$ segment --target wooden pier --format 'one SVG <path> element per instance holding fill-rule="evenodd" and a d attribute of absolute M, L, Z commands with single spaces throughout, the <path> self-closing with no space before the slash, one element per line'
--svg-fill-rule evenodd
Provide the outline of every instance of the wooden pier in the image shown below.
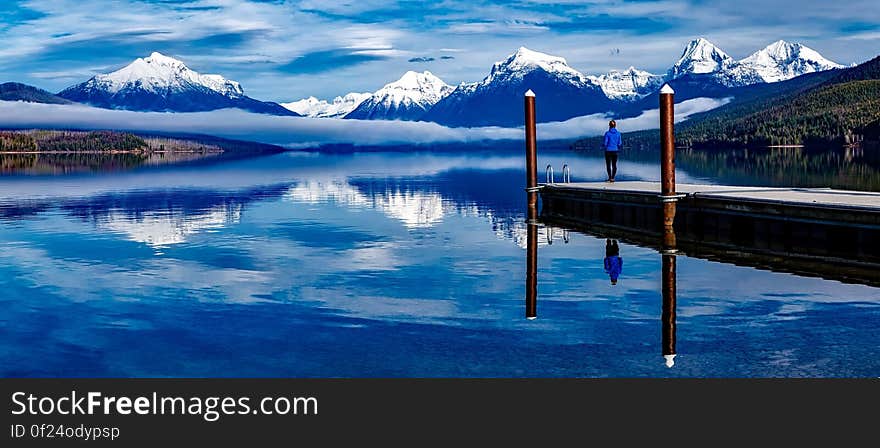
<path fill-rule="evenodd" d="M 548 183 L 538 185 L 535 140 L 535 94 L 530 90 L 525 96 L 526 149 L 528 220 L 530 226 L 536 225 L 536 195 L 541 197 L 540 222 L 606 237 L 615 237 L 658 248 L 665 257 L 673 257 L 682 250 L 691 255 L 765 268 L 880 286 L 880 192 L 845 191 L 826 188 L 784 188 L 677 184 L 675 178 L 674 112 L 674 91 L 666 84 L 659 91 L 661 152 L 660 159 L 660 182 L 571 182 L 555 183 L 548 165 Z M 536 288 L 531 280 L 527 284 L 527 303 L 534 303 Z M 530 280 L 536 270 L 533 265 L 536 254 L 530 253 Z M 526 316 L 535 316 L 533 305 Z"/>
<path fill-rule="evenodd" d="M 838 190 L 822 188 L 776 188 L 678 184 L 674 231 L 680 246 L 702 251 L 747 252 L 793 263 L 827 264 L 830 272 L 856 269 L 862 272 L 851 280 L 870 278 L 872 285 L 880 276 L 880 193 Z M 663 234 L 664 204 L 659 183 L 647 182 L 556 183 L 540 185 L 542 221 L 588 231 L 592 228 L 612 229 L 653 239 Z"/>
<path fill-rule="evenodd" d="M 787 188 L 676 184 L 676 194 L 680 195 L 678 202 L 678 210 L 687 209 L 718 213 L 729 213 L 747 216 L 773 218 L 798 222 L 817 222 L 847 226 L 869 226 L 880 227 L 880 192 L 869 192 L 838 190 L 827 188 Z M 558 183 L 541 185 L 541 195 L 548 213 L 553 213 L 561 211 L 554 203 L 563 200 L 626 205 L 659 205 L 660 184 L 651 182 L 594 182 L 590 183 Z"/>

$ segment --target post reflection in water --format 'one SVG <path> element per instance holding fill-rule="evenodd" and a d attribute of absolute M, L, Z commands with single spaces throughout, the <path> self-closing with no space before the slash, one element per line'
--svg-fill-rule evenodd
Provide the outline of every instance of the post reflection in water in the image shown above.
<path fill-rule="evenodd" d="M 676 311 L 677 281 L 676 262 L 677 254 L 676 235 L 673 227 L 664 223 L 671 223 L 674 217 L 675 207 L 674 202 L 671 207 L 664 207 L 664 221 L 661 254 L 661 351 L 666 367 L 674 367 L 676 355 Z M 527 223 L 526 278 L 526 319 L 533 320 L 537 318 L 537 274 L 538 222 L 530 216 Z M 605 273 L 609 273 L 609 258 L 619 257 L 619 246 L 616 239 L 606 239 Z M 619 275 L 622 259 L 617 265 L 617 270 L 612 269 L 610 274 L 613 286 L 617 279 L 615 274 Z M 546 227 L 549 242 L 552 237 L 553 227 Z M 567 234 L 563 232 L 563 238 L 567 240 Z M 671 213 L 672 218 L 667 215 Z"/>
<path fill-rule="evenodd" d="M 528 211 L 527 226 L 526 275 L 526 318 L 532 320 L 536 319 L 537 315 L 537 257 L 538 235 L 537 208 L 530 206 Z"/>
<path fill-rule="evenodd" d="M 675 231 L 673 225 L 676 206 L 675 202 L 666 202 L 663 208 L 663 237 L 661 254 L 662 260 L 661 284 L 662 306 L 661 318 L 662 330 L 662 352 L 666 366 L 670 368 L 674 366 L 674 359 L 676 355 L 676 257 L 677 252 Z"/>

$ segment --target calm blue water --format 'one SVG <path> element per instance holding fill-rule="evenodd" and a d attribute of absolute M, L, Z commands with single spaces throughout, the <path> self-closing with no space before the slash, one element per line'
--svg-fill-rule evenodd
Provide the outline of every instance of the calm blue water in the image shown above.
<path fill-rule="evenodd" d="M 605 238 L 571 232 L 566 244 L 559 229 L 540 229 L 538 320 L 524 319 L 525 249 L 523 161 L 514 154 L 287 154 L 199 167 L 179 167 L 52 177 L 2 177 L 0 185 L 0 376 L 112 376 L 116 377 L 191 376 L 346 377 L 407 376 L 880 376 L 880 289 L 679 256 L 677 262 L 677 354 L 674 367 L 666 368 L 661 352 L 661 256 L 652 249 L 620 243 L 624 271 L 614 286 L 603 269 Z M 598 159 L 564 153 L 541 157 L 540 165 L 569 163 L 576 178 L 599 180 L 604 168 Z M 655 179 L 659 170 L 650 163 L 621 162 L 619 179 Z M 712 182 L 711 178 L 679 173 L 679 181 Z"/>

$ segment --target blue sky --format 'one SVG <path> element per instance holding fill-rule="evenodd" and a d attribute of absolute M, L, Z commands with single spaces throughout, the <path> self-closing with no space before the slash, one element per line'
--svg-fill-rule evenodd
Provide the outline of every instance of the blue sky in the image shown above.
<path fill-rule="evenodd" d="M 202 73 L 217 73 L 241 82 L 247 94 L 263 100 L 288 101 L 308 96 L 329 97 L 353 91 L 373 91 L 409 70 L 430 70 L 451 84 L 482 79 L 493 64 L 522 46 L 562 56 L 574 67 L 588 74 L 633 66 L 662 74 L 678 57 L 686 43 L 694 37 L 704 36 L 738 59 L 778 39 L 805 43 L 830 59 L 845 64 L 864 61 L 880 54 L 880 8 L 875 0 L 853 0 L 843 3 L 824 0 L 748 0 L 726 1 L 685 0 L 545 1 L 517 0 L 510 1 L 448 0 L 434 2 L 355 0 L 257 1 L 229 0 L 3 0 L 0 7 L 0 81 L 24 82 L 55 91 L 124 65 L 155 50 L 178 58 Z"/>

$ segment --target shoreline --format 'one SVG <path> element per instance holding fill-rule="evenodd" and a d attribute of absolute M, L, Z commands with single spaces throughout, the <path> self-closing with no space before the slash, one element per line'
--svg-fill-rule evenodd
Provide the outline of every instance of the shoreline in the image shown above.
<path fill-rule="evenodd" d="M 119 154 L 142 154 L 146 155 L 157 154 L 220 154 L 224 152 L 224 150 L 205 151 L 197 151 L 193 150 L 189 151 L 153 151 L 131 150 L 92 151 L 0 151 L 0 155 L 13 155 L 17 154 L 32 155 L 42 155 L 46 154 L 61 155 L 83 154 L 94 155 L 99 155 L 108 154 L 112 155 Z"/>

